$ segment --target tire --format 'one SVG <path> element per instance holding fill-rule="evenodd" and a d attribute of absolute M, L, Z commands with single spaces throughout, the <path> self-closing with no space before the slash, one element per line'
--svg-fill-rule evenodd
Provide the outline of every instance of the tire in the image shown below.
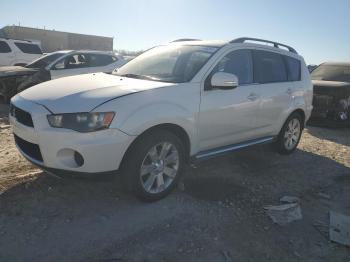
<path fill-rule="evenodd" d="M 280 132 L 274 145 L 277 152 L 283 155 L 286 155 L 290 154 L 295 151 L 299 143 L 304 125 L 302 120 L 302 116 L 299 113 L 295 112 L 290 115 L 284 124 Z"/>
<path fill-rule="evenodd" d="M 179 138 L 172 133 L 165 130 L 156 130 L 143 135 L 135 142 L 127 153 L 126 157 L 122 164 L 122 181 L 126 189 L 132 192 L 141 200 L 150 202 L 160 200 L 169 194 L 176 186 L 183 171 L 185 160 L 185 152 L 183 144 Z"/>

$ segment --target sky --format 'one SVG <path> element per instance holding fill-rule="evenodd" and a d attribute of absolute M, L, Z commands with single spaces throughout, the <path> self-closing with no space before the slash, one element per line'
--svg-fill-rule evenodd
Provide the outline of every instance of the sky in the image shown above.
<path fill-rule="evenodd" d="M 229 40 L 244 36 L 255 37 L 272 40 L 287 44 L 295 48 L 305 59 L 308 64 L 318 64 L 325 61 L 350 61 L 350 0 L 208 0 L 138 0 L 100 0 L 96 1 L 84 0 L 61 0 L 57 1 L 31 0 L 24 1 L 16 0 L 7 1 L 1 0 L 0 5 L 1 14 L 0 21 L 0 27 L 13 24 L 39 28 L 53 29 L 60 31 L 98 35 L 114 37 L 114 49 L 142 50 L 180 38 L 189 38 Z"/>

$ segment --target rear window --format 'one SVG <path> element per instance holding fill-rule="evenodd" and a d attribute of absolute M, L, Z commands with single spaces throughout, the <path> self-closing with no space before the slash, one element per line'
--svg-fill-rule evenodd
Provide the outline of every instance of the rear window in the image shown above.
<path fill-rule="evenodd" d="M 89 65 L 90 66 L 92 67 L 105 66 L 112 63 L 116 61 L 117 59 L 109 55 L 97 54 L 87 54 L 86 56 L 88 57 Z"/>
<path fill-rule="evenodd" d="M 38 45 L 34 44 L 27 43 L 15 42 L 15 44 L 23 53 L 34 54 L 42 54 L 42 51 Z"/>
<path fill-rule="evenodd" d="M 0 53 L 7 53 L 11 52 L 11 49 L 9 45 L 4 41 L 0 41 Z"/>
<path fill-rule="evenodd" d="M 288 80 L 286 67 L 282 55 L 276 53 L 265 51 L 258 50 L 254 50 L 254 78 L 256 82 L 261 83 L 265 83 L 284 82 Z"/>
<path fill-rule="evenodd" d="M 300 81 L 301 79 L 301 64 L 299 60 L 288 56 L 285 56 L 284 55 L 287 66 L 288 74 L 288 81 Z"/>

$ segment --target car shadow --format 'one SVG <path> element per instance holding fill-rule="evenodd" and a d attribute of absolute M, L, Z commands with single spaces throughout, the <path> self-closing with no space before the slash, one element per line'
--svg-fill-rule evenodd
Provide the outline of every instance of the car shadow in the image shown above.
<path fill-rule="evenodd" d="M 346 146 L 350 146 L 350 128 L 337 128 L 339 129 L 331 128 L 319 127 L 307 126 L 307 129 L 310 134 L 320 139 L 324 140 L 328 140 Z"/>

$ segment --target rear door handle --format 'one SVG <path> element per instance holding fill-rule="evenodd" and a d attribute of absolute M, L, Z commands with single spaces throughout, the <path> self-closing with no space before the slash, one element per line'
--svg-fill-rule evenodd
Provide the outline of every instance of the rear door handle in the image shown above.
<path fill-rule="evenodd" d="M 248 100 L 253 101 L 257 100 L 259 97 L 257 94 L 253 93 L 251 93 L 247 98 Z"/>
<path fill-rule="evenodd" d="M 286 92 L 287 94 L 291 95 L 293 92 L 294 91 L 290 88 L 288 88 Z"/>

